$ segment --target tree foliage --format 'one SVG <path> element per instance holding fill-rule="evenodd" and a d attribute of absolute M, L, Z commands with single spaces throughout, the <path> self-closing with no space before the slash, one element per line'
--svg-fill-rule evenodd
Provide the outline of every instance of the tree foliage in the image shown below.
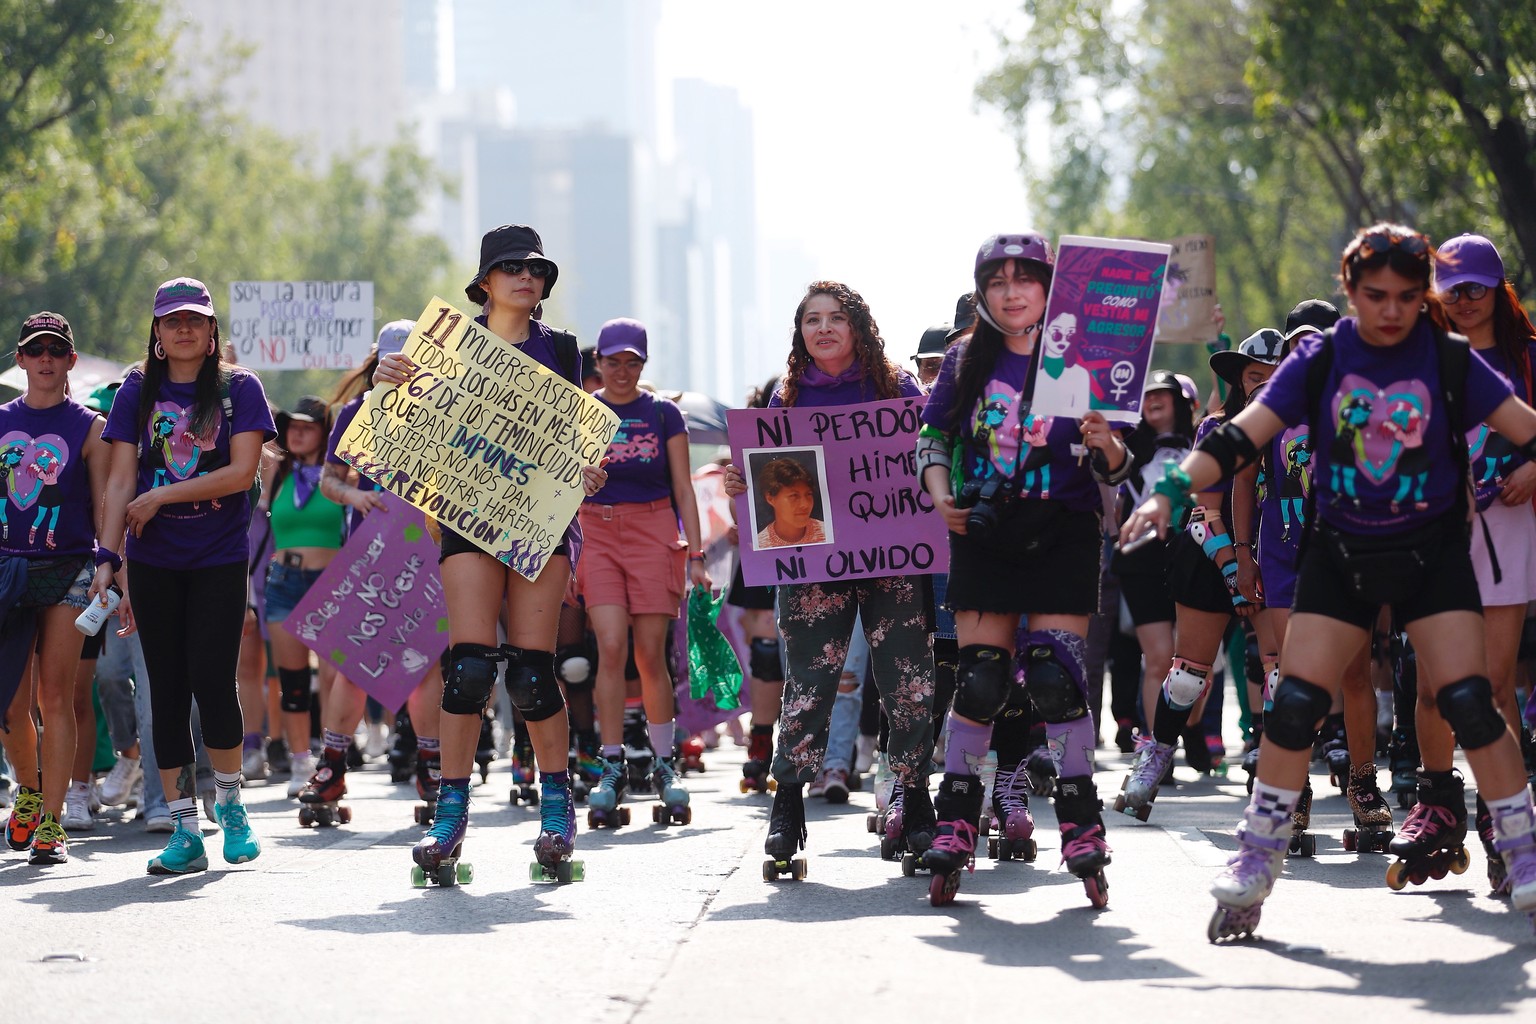
<path fill-rule="evenodd" d="M 374 281 L 377 321 L 417 315 L 435 288 L 452 286 L 451 257 L 442 241 L 411 226 L 437 182 L 429 162 L 403 141 L 381 153 L 359 152 L 316 172 L 308 169 L 296 144 L 230 115 L 217 98 L 192 94 L 175 72 L 181 55 L 162 23 L 158 4 L 109 0 L 0 0 L 0 323 L 17 324 L 29 312 L 48 307 L 69 316 L 82 350 L 128 362 L 142 357 L 147 343 L 151 298 L 158 282 L 183 274 L 204 280 L 222 307 L 232 280 L 355 279 Z M 273 399 L 286 404 L 305 391 L 327 392 L 335 375 L 288 372 L 264 376 Z"/>
<path fill-rule="evenodd" d="M 1233 4 L 1194 0 L 1104 4 L 1083 0 L 1025 0 L 1026 32 L 1003 40 L 1003 61 L 978 85 L 980 99 L 1003 110 L 1015 129 L 1024 172 L 1053 232 L 1101 232 L 1161 238 L 1204 230 L 1217 236 L 1220 296 L 1236 336 L 1279 322 L 1297 299 L 1336 293 L 1337 252 L 1357 227 L 1380 218 L 1406 220 L 1440 239 L 1468 230 L 1487 233 L 1502 246 L 1513 280 L 1528 287 L 1536 242 L 1536 81 L 1536 0 L 1257 0 Z"/>

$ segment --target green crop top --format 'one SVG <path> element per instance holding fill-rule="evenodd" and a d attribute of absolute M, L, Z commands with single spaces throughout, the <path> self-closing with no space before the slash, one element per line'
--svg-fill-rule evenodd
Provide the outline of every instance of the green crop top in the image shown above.
<path fill-rule="evenodd" d="M 326 498 L 317 488 L 303 508 L 296 508 L 294 501 L 295 478 L 290 473 L 283 481 L 270 505 L 270 523 L 275 550 L 305 547 L 337 549 L 342 545 L 344 508 Z"/>

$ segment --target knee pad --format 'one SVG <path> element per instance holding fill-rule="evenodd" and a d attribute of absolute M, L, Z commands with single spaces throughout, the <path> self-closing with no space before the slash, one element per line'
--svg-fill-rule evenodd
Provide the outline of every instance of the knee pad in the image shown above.
<path fill-rule="evenodd" d="M 278 674 L 281 694 L 280 707 L 283 712 L 303 713 L 309 711 L 311 706 L 311 673 L 308 668 L 296 669 L 278 668 Z"/>
<path fill-rule="evenodd" d="M 751 640 L 749 655 L 749 673 L 758 680 L 765 682 L 784 682 L 784 673 L 781 658 L 781 645 L 777 638 L 759 638 Z"/>
<path fill-rule="evenodd" d="M 1082 680 L 1085 639 L 1065 630 L 1031 631 L 1028 635 L 1024 671 L 1026 677 L 1029 697 L 1037 713 L 1043 721 L 1050 723 L 1068 722 L 1090 714 Z"/>
<path fill-rule="evenodd" d="M 1492 744 L 1505 735 L 1508 725 L 1494 703 L 1490 681 L 1484 676 L 1471 676 L 1442 687 L 1436 695 L 1436 705 L 1442 717 L 1451 727 L 1457 741 L 1465 751 L 1477 750 Z"/>
<path fill-rule="evenodd" d="M 590 687 L 593 683 L 593 676 L 595 665 L 586 643 L 570 645 L 558 648 L 555 656 L 556 670 L 559 677 L 568 688 Z"/>
<path fill-rule="evenodd" d="M 461 715 L 480 715 L 488 704 L 496 682 L 498 666 L 503 659 L 501 648 L 473 643 L 458 643 L 449 648 L 449 663 L 444 675 L 444 684 L 441 707 L 444 712 Z"/>
<path fill-rule="evenodd" d="M 1296 677 L 1287 675 L 1283 677 L 1273 693 L 1272 706 L 1264 715 L 1264 730 L 1266 737 L 1283 749 L 1294 751 L 1311 751 L 1317 732 L 1318 724 L 1329 712 L 1332 702 L 1330 694 L 1321 687 Z"/>
<path fill-rule="evenodd" d="M 960 649 L 953 710 L 960 715 L 977 722 L 991 722 L 1004 708 L 1013 685 L 1011 657 L 1007 649 L 986 645 L 968 645 Z"/>
<path fill-rule="evenodd" d="M 537 722 L 553 717 L 565 707 L 564 697 L 556 678 L 553 653 L 543 651 L 530 651 L 505 646 L 508 657 L 506 684 L 510 700 L 514 708 L 529 722 Z"/>
<path fill-rule="evenodd" d="M 1162 686 L 1163 695 L 1171 708 L 1182 711 L 1190 709 L 1204 693 L 1208 685 L 1211 666 L 1192 662 L 1175 656 L 1171 669 Z"/>

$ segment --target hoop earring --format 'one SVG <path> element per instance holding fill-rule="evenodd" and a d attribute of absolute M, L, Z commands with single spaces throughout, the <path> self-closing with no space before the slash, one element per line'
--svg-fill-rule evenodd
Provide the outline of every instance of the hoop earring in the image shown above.
<path fill-rule="evenodd" d="M 163 360 L 167 357 L 161 343 L 157 340 L 154 344 L 153 351 L 156 357 Z"/>
<path fill-rule="evenodd" d="M 1421 304 L 1420 313 L 1424 314 L 1429 312 L 1429 306 L 1427 301 Z"/>
<path fill-rule="evenodd" d="M 217 349 L 217 342 L 211 340 L 209 348 L 207 354 L 209 356 L 213 356 Z"/>

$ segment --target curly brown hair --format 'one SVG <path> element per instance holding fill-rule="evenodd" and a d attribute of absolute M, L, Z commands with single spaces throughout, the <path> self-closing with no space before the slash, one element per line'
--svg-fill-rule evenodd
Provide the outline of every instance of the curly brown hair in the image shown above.
<path fill-rule="evenodd" d="M 856 358 L 862 368 L 862 380 L 865 385 L 872 385 L 877 399 L 897 398 L 900 394 L 900 368 L 886 357 L 885 344 L 867 303 L 857 291 L 839 282 L 824 280 L 811 283 L 795 312 L 792 346 L 781 388 L 782 404 L 789 408 L 797 403 L 800 379 L 812 360 L 800 326 L 808 302 L 817 295 L 829 295 L 838 302 L 853 328 Z"/>

